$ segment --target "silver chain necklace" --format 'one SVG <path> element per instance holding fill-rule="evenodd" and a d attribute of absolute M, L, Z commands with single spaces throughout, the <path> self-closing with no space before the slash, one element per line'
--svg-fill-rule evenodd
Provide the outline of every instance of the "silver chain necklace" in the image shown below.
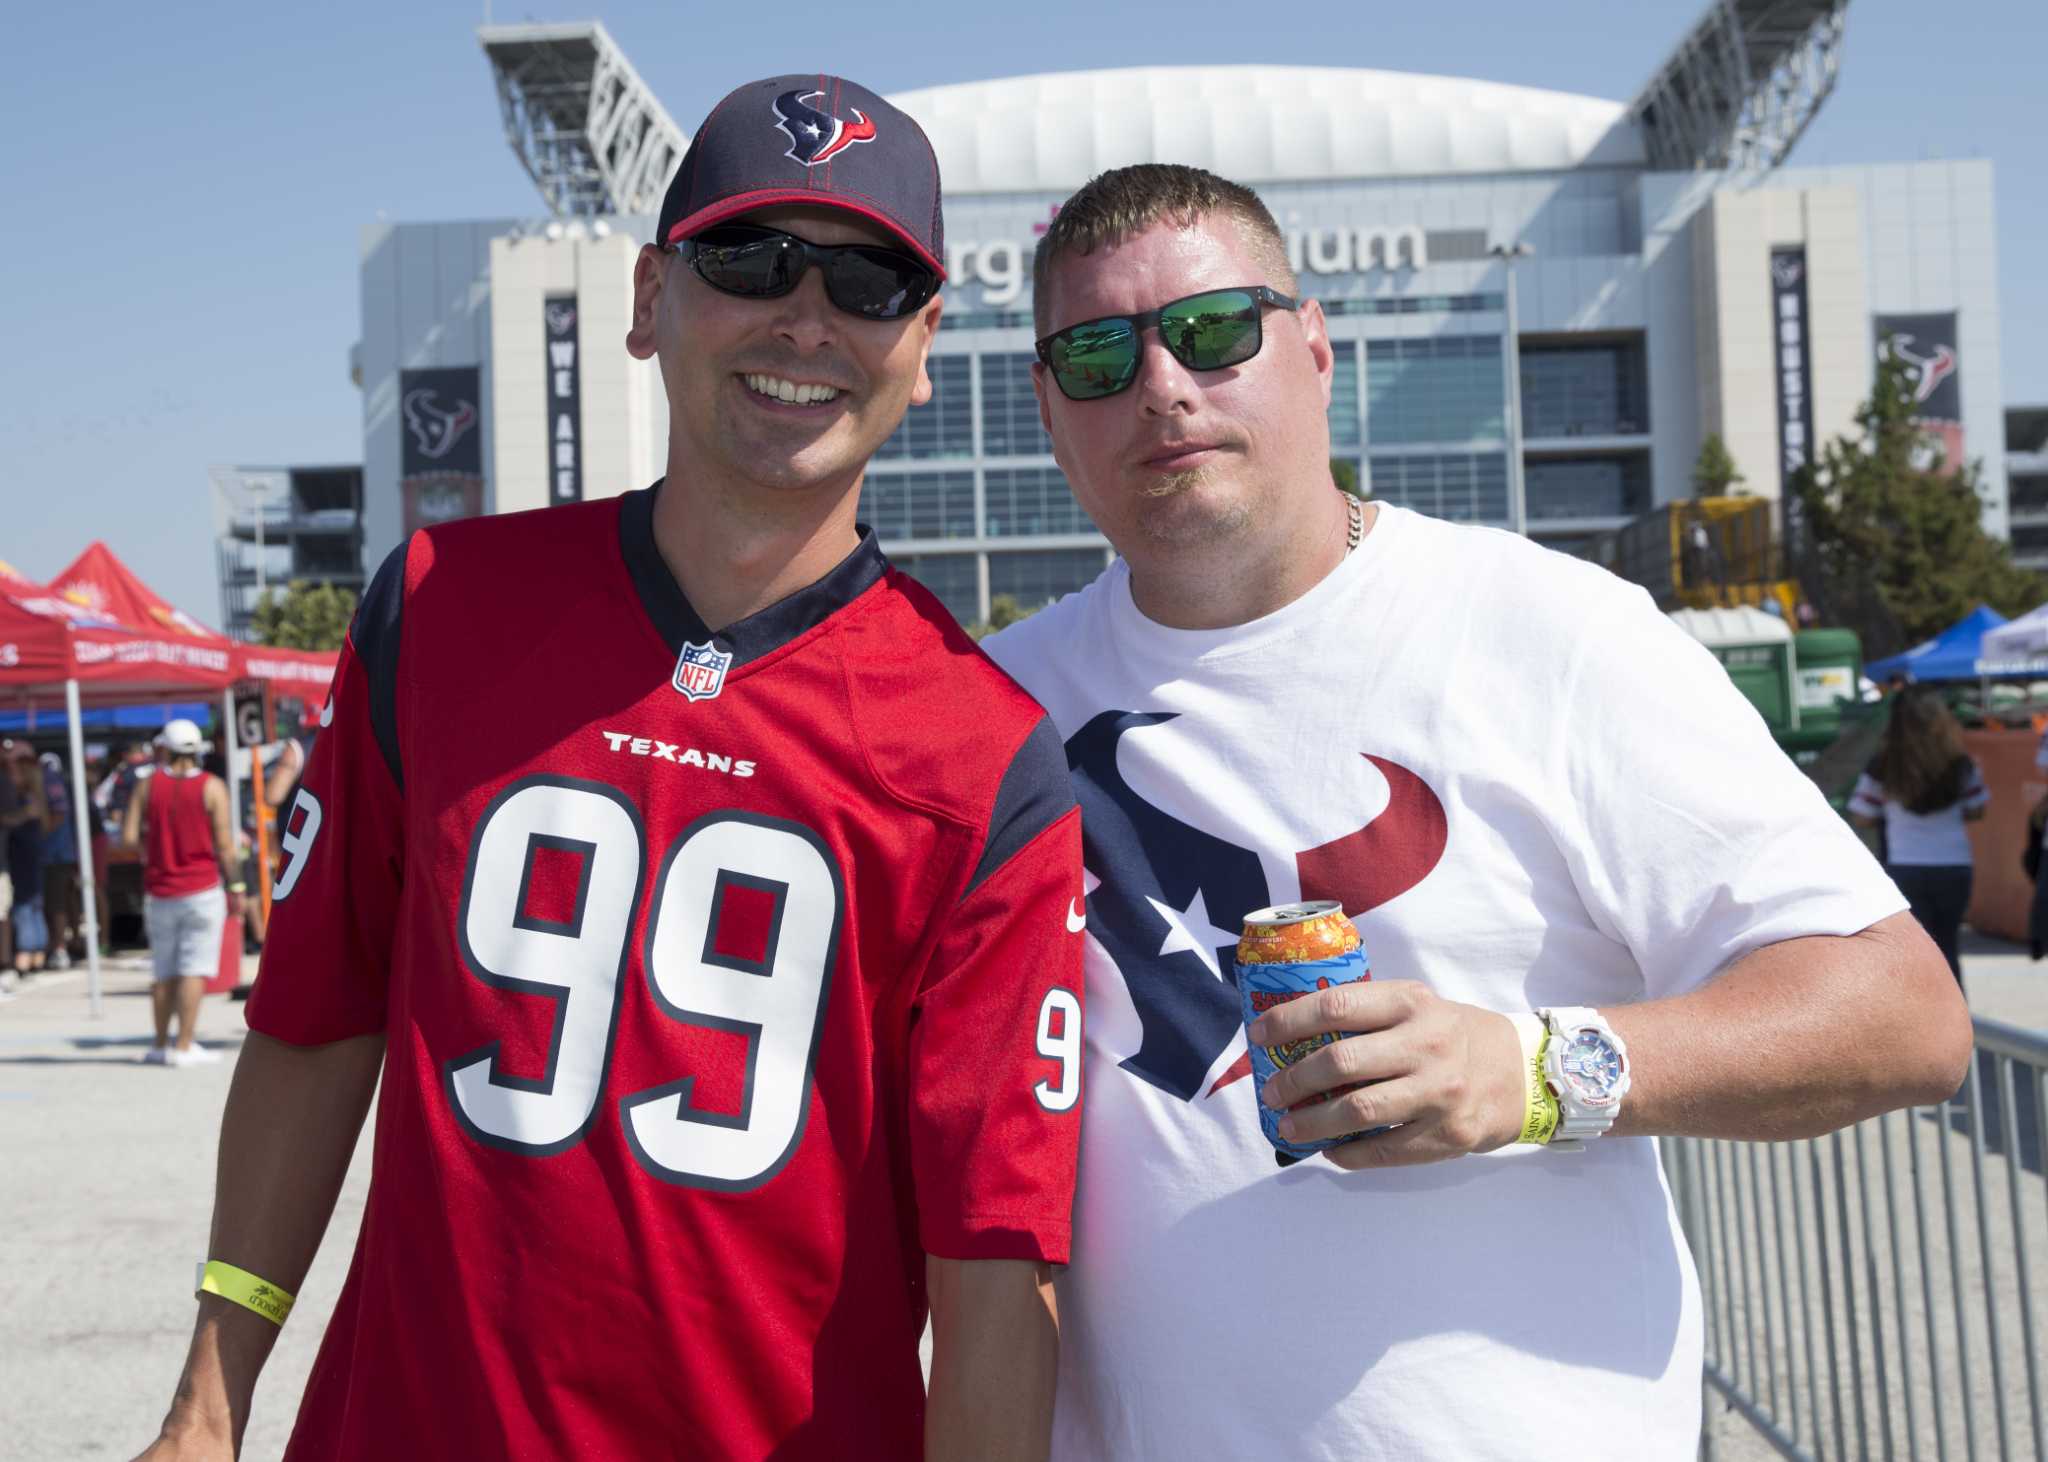
<path fill-rule="evenodd" d="M 1345 493 L 1348 515 L 1347 556 L 1357 548 L 1362 538 L 1363 528 L 1363 518 L 1362 505 L 1359 499 L 1349 493 Z"/>

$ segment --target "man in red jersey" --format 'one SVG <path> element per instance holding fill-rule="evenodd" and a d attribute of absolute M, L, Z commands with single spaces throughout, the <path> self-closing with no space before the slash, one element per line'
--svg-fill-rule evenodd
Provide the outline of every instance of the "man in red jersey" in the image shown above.
<path fill-rule="evenodd" d="M 852 82 L 810 75 L 755 82 L 727 97 L 696 134 L 637 267 L 629 350 L 660 362 L 672 414 L 667 477 L 623 499 L 449 524 L 416 535 L 383 565 L 358 612 L 300 793 L 286 813 L 272 925 L 223 1129 L 218 1196 L 197 1333 L 155 1457 L 229 1456 L 280 1316 L 310 1264 L 379 1073 L 382 1080 L 368 1205 L 352 1266 L 300 1408 L 289 1458 L 1043 1458 L 1057 1345 L 1048 1269 L 1066 1260 L 1078 1118 L 1080 829 L 1059 740 L 1037 705 L 977 654 L 933 597 L 890 567 L 853 515 L 865 463 L 913 402 L 925 400 L 943 257 L 936 159 L 912 121 Z M 929 1311 L 935 1342 L 928 1400 L 916 1350 Z"/>
<path fill-rule="evenodd" d="M 209 748 L 195 722 L 180 718 L 167 722 L 160 737 L 165 759 L 152 777 L 138 784 L 123 813 L 123 843 L 143 849 L 146 924 L 152 954 L 154 1041 L 143 1062 L 177 1067 L 218 1063 L 220 1053 L 195 1043 L 196 1022 L 206 983 L 218 970 L 228 903 L 222 872 L 238 866 L 225 784 L 201 770 L 198 760 Z M 177 1043 L 169 1044 L 173 1010 L 178 1018 Z M 228 888 L 238 899 L 243 889 L 237 881 Z"/>

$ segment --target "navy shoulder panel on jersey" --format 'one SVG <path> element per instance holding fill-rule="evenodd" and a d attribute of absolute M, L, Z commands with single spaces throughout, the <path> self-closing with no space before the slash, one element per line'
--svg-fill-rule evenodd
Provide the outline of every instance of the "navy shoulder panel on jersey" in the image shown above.
<path fill-rule="evenodd" d="M 350 630 L 350 639 L 369 685 L 369 718 L 381 752 L 401 792 L 404 780 L 397 725 L 397 685 L 408 542 L 403 542 L 386 557 L 361 600 Z"/>
<path fill-rule="evenodd" d="M 1016 852 L 1077 806 L 1064 747 L 1050 716 L 1042 716 L 1015 754 L 1000 783 L 983 852 L 965 890 L 971 892 L 1003 866 Z"/>
<path fill-rule="evenodd" d="M 860 524 L 858 545 L 822 578 L 751 615 L 713 632 L 704 622 L 681 589 L 656 546 L 653 529 L 655 502 L 665 483 L 660 483 L 622 496 L 618 528 L 621 553 L 644 609 L 674 654 L 687 643 L 707 643 L 732 655 L 734 670 L 785 645 L 855 601 L 885 575 L 889 566 L 872 529 Z"/>

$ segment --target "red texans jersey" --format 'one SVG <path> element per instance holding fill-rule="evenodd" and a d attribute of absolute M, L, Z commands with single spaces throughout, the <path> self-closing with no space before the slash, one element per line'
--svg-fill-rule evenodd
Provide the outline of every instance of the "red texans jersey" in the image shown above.
<path fill-rule="evenodd" d="M 925 1256 L 1066 1261 L 1078 1130 L 1081 971 L 1079 822 L 1060 739 L 1035 703 L 980 655 L 929 593 L 888 566 L 871 537 L 815 585 L 715 634 L 705 629 L 662 562 L 651 534 L 657 487 L 621 499 L 434 527 L 391 555 L 359 610 L 301 791 L 286 816 L 274 916 L 247 1018 L 253 1030 L 300 1045 L 382 1031 L 387 1041 L 368 1204 L 349 1276 L 307 1387 L 291 1458 L 915 1458 L 921 1452 Z"/>

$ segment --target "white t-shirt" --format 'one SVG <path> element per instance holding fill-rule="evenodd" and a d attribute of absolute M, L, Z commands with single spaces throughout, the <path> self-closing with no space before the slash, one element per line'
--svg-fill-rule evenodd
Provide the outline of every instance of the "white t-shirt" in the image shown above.
<path fill-rule="evenodd" d="M 1319 1159 L 1281 1170 L 1258 1129 L 1229 964 L 1243 913 L 1300 896 L 1337 896 L 1356 919 L 1376 977 L 1420 979 L 1447 998 L 1505 1011 L 1640 1001 L 1690 990 L 1745 952 L 1795 935 L 1854 933 L 1906 904 L 1814 785 L 1795 769 L 1712 657 L 1618 578 L 1508 534 L 1450 525 L 1384 506 L 1363 545 L 1311 592 L 1264 620 L 1218 632 L 1172 631 L 1136 611 L 1124 564 L 985 645 L 1048 708 L 1066 742 L 1084 818 L 1088 974 L 1083 1149 L 1073 1264 L 1060 1282 L 1061 1374 L 1054 1455 L 1067 1462 L 1125 1459 L 1690 1458 L 1697 1444 L 1701 1347 L 1698 1289 L 1650 1139 L 1604 1138 L 1578 1154 L 1522 1149 L 1415 1168 L 1349 1174 Z"/>
<path fill-rule="evenodd" d="M 1966 814 L 1984 811 L 1990 796 L 1979 766 L 1973 758 L 1960 798 L 1949 806 L 1926 814 L 1915 813 L 1890 796 L 1875 776 L 1866 771 L 1859 778 L 1848 803 L 1849 811 L 1860 817 L 1883 820 L 1886 834 L 1886 858 L 1894 866 L 1972 867 L 1973 853 L 1966 824 Z"/>

